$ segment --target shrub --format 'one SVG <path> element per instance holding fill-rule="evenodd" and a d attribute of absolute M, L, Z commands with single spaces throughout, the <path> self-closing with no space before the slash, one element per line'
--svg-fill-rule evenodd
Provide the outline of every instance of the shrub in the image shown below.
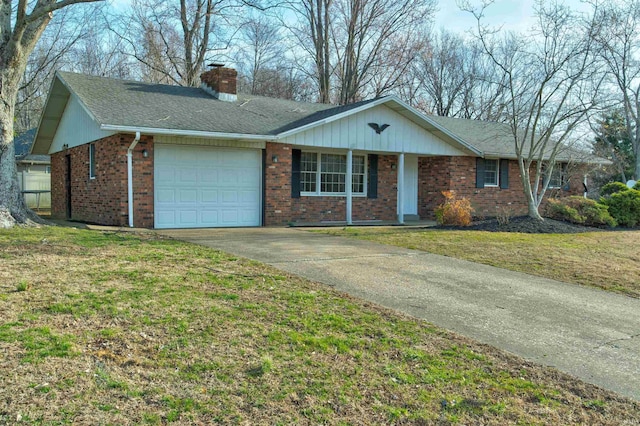
<path fill-rule="evenodd" d="M 611 196 L 601 198 L 600 202 L 608 206 L 609 212 L 620 226 L 633 227 L 640 223 L 640 191 L 633 189 L 629 189 L 627 190 L 611 194 Z"/>
<path fill-rule="evenodd" d="M 545 216 L 555 219 L 582 225 L 596 227 L 601 227 L 605 226 L 614 227 L 618 224 L 608 211 L 608 207 L 593 200 L 578 196 L 573 196 L 561 199 L 549 199 L 545 212 Z"/>
<path fill-rule="evenodd" d="M 633 187 L 632 188 L 632 189 L 637 190 L 639 190 L 640 192 L 640 181 L 637 181 Z"/>
<path fill-rule="evenodd" d="M 464 197 L 459 199 L 455 195 L 455 191 L 445 191 L 441 194 L 445 197 L 444 203 L 438 206 L 435 210 L 435 214 L 437 222 L 442 225 L 467 226 L 471 224 L 472 214 L 474 210 L 471 205 L 470 201 Z"/>
<path fill-rule="evenodd" d="M 615 193 L 617 193 L 629 190 L 629 188 L 624 183 L 620 182 L 610 182 L 606 184 L 601 187 L 600 192 L 601 196 L 609 196 Z"/>

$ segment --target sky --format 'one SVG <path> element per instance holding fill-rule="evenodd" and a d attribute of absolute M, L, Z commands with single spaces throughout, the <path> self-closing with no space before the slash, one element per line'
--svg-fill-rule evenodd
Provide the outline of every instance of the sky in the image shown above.
<path fill-rule="evenodd" d="M 486 23 L 492 26 L 499 26 L 506 30 L 526 30 L 534 24 L 534 8 L 535 0 L 497 0 L 485 11 Z M 461 11 L 457 5 L 456 0 L 439 0 L 439 10 L 436 14 L 435 19 L 435 27 L 448 29 L 454 32 L 463 33 L 475 28 L 476 26 L 476 20 L 470 13 Z M 565 0 L 563 3 L 577 10 L 587 10 L 588 6 L 583 3 L 579 0 Z M 471 5 L 475 7 L 480 5 L 482 1 L 476 0 L 470 0 Z"/>

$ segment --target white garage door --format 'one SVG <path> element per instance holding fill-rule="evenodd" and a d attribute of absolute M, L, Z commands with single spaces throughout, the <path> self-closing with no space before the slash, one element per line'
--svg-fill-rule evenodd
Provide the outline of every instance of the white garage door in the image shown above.
<path fill-rule="evenodd" d="M 218 148 L 200 146 L 156 145 L 154 155 L 154 201 L 155 228 L 232 227 L 261 226 L 261 150 Z"/>

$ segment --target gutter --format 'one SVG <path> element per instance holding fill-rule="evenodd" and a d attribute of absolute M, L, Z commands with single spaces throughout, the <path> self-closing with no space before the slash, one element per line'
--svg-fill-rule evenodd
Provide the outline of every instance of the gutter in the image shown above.
<path fill-rule="evenodd" d="M 235 139 L 248 140 L 273 141 L 277 139 L 277 136 L 271 135 L 259 135 L 236 133 L 229 133 L 187 130 L 143 127 L 133 126 L 124 126 L 105 124 L 100 125 L 100 130 L 128 133 L 140 133 L 156 135 L 181 136 L 220 139 Z"/>
<path fill-rule="evenodd" d="M 128 209 L 129 227 L 133 228 L 134 224 L 133 191 L 133 165 L 132 163 L 133 151 L 140 139 L 140 132 L 136 131 L 135 137 L 127 151 L 127 161 L 128 183 Z"/>

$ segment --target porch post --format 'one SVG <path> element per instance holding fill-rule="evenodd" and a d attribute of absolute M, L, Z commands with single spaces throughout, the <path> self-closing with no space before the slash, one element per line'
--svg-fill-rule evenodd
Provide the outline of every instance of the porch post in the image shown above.
<path fill-rule="evenodd" d="M 397 204 L 398 222 L 400 224 L 404 224 L 404 201 L 405 193 L 404 180 L 405 156 L 403 152 L 398 155 L 398 165 L 397 190 L 398 206 Z"/>
<path fill-rule="evenodd" d="M 352 180 L 353 182 L 352 176 L 353 154 L 352 150 L 347 151 L 346 177 L 345 187 L 346 191 L 346 219 L 347 225 L 352 225 Z"/>

